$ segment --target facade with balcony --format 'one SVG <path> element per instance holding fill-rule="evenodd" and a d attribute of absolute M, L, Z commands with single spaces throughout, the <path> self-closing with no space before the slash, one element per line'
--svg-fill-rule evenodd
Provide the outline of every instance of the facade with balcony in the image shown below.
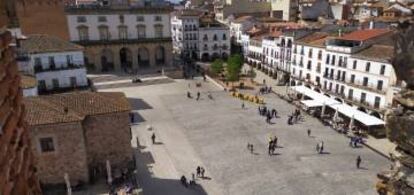
<path fill-rule="evenodd" d="M 69 29 L 70 40 L 85 47 L 85 62 L 90 71 L 104 72 L 111 71 L 137 72 L 141 69 L 153 67 L 163 67 L 172 65 L 172 46 L 170 20 L 170 13 L 173 9 L 169 6 L 154 4 L 134 4 L 128 1 L 110 1 L 105 5 L 93 5 L 71 6 L 66 8 L 66 12 Z"/>
<path fill-rule="evenodd" d="M 205 61 L 213 60 L 219 58 L 226 59 L 230 54 L 230 33 L 229 28 L 219 23 L 213 18 L 210 16 L 204 15 L 204 13 L 199 11 L 186 9 L 175 13 L 171 20 L 174 51 L 183 57 Z"/>
<path fill-rule="evenodd" d="M 34 75 L 37 81 L 37 86 L 40 93 L 45 92 L 50 92 L 70 89 L 87 87 L 88 83 L 86 75 L 86 71 L 83 51 L 83 47 L 48 35 L 31 35 L 26 39 L 21 41 L 21 50 L 28 54 L 27 62 L 29 67 L 27 72 L 23 70 L 24 73 L 30 75 Z"/>

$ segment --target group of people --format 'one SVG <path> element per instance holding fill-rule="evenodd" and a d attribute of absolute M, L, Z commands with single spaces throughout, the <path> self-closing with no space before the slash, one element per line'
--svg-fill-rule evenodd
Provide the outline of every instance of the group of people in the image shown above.
<path fill-rule="evenodd" d="M 252 153 L 254 152 L 254 148 L 253 144 L 248 143 L 247 145 L 247 149 L 251 152 L 249 153 Z"/>
<path fill-rule="evenodd" d="M 258 111 L 261 116 L 265 116 L 266 118 L 266 122 L 269 123 L 270 123 L 272 119 L 277 117 L 277 110 L 273 108 L 273 109 L 268 108 L 265 106 L 263 106 L 259 105 L 258 110 Z"/>
<path fill-rule="evenodd" d="M 270 138 L 269 140 L 268 147 L 268 153 L 269 155 L 273 155 L 275 150 L 276 150 L 278 141 L 278 139 L 275 135 L 274 138 Z"/>
<path fill-rule="evenodd" d="M 263 95 L 261 94 L 267 94 L 272 92 L 272 87 L 268 86 L 270 87 L 266 86 L 263 86 L 265 87 L 261 87 L 259 90 L 259 94 Z"/>
<path fill-rule="evenodd" d="M 350 140 L 349 146 L 354 148 L 358 147 L 359 142 L 361 145 L 363 142 L 363 141 L 362 137 L 356 136 L 355 137 L 351 137 Z"/>
<path fill-rule="evenodd" d="M 202 94 L 198 91 L 196 95 L 196 100 L 198 101 L 200 99 L 201 95 Z M 213 100 L 213 97 L 211 93 L 209 92 L 208 91 L 207 96 L 209 99 Z M 187 91 L 187 98 L 191 99 L 192 97 L 191 92 L 189 91 Z"/>
<path fill-rule="evenodd" d="M 297 122 L 300 118 L 301 117 L 301 113 L 300 109 L 295 109 L 295 110 L 288 118 L 288 125 L 292 125 Z"/>
<path fill-rule="evenodd" d="M 204 179 L 205 177 L 205 169 L 203 167 L 199 166 L 197 166 L 196 171 L 196 175 L 193 172 L 192 175 L 192 179 L 188 181 L 187 182 L 187 178 L 183 175 L 184 176 L 181 176 L 180 180 L 182 184 L 186 187 L 196 185 L 196 176 L 199 178 L 200 178 Z"/>

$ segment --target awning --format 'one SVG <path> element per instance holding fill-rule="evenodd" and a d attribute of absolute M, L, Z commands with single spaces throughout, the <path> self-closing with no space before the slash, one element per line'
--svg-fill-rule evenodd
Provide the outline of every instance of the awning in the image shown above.
<path fill-rule="evenodd" d="M 384 121 L 375 117 L 358 110 L 355 108 L 345 104 L 337 104 L 335 105 L 329 105 L 330 107 L 334 109 L 338 109 L 339 112 L 345 115 L 350 118 L 353 118 L 358 121 L 362 123 L 367 126 L 373 126 L 380 125 L 384 125 L 385 123 Z"/>
<path fill-rule="evenodd" d="M 294 86 L 290 88 L 294 89 L 293 90 L 305 95 L 306 96 L 310 97 L 313 101 L 319 102 L 320 106 L 324 105 L 322 104 L 328 105 L 341 104 L 341 103 L 322 94 L 315 91 L 304 86 Z"/>
<path fill-rule="evenodd" d="M 324 104 L 320 102 L 315 100 L 302 100 L 301 103 L 305 105 L 305 106 L 309 108 L 316 107 L 322 107 L 323 105 Z"/>

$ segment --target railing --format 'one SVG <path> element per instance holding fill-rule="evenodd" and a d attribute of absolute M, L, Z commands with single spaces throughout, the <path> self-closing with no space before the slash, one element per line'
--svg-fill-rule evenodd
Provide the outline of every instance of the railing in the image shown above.
<path fill-rule="evenodd" d="M 67 66 L 61 67 L 53 67 L 52 69 L 52 67 L 45 69 L 41 66 L 35 66 L 34 69 L 35 73 L 47 72 L 52 71 L 58 71 L 67 70 L 78 69 L 85 68 L 85 66 L 84 65 L 68 64 Z"/>

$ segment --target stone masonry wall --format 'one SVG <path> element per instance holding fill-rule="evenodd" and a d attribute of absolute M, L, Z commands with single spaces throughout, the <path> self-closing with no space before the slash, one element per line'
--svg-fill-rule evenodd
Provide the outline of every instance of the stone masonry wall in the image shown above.
<path fill-rule="evenodd" d="M 105 165 L 107 159 L 111 162 L 112 167 L 125 168 L 127 167 L 127 163 L 131 161 L 133 156 L 133 151 L 131 145 L 131 139 L 129 117 L 129 112 L 124 112 L 120 113 L 107 114 L 101 115 L 89 116 L 83 121 L 86 139 L 86 146 L 88 154 L 88 159 L 89 165 L 94 166 Z"/>
<path fill-rule="evenodd" d="M 16 4 L 16 11 L 20 26 L 23 34 L 47 34 L 59 37 L 65 40 L 69 40 L 69 34 L 66 16 L 64 10 L 64 0 L 15 0 Z"/>
<path fill-rule="evenodd" d="M 72 123 L 64 123 L 48 125 L 39 125 L 30 127 L 32 143 L 32 150 L 35 157 L 36 166 L 38 171 L 37 174 L 40 181 L 45 184 L 55 184 L 64 183 L 64 174 L 68 173 L 72 185 L 75 185 L 79 181 L 87 182 L 89 181 L 86 151 L 83 130 L 80 122 L 74 122 Z M 40 149 L 39 138 L 43 137 L 52 137 L 54 143 L 55 151 L 42 153 Z"/>
<path fill-rule="evenodd" d="M 24 195 L 29 194 L 36 195 L 41 193 L 38 181 L 35 175 L 35 169 L 33 163 L 33 157 L 30 148 L 30 142 L 28 136 L 27 126 L 24 120 L 25 111 L 22 101 L 22 91 L 19 87 L 20 79 L 17 68 L 16 62 L 14 58 L 15 52 L 13 48 L 9 46 L 12 39 L 10 32 L 6 31 L 4 26 L 0 26 L 0 114 L 0 195 Z M 5 24 L 6 22 L 0 21 L 0 24 Z"/>

